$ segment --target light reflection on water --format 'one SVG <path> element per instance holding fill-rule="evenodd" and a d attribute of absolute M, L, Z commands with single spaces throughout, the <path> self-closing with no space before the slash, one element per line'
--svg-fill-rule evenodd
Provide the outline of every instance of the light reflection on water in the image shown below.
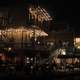
<path fill-rule="evenodd" d="M 34 80 L 80 80 L 80 77 L 67 77 L 65 78 L 37 78 Z"/>
<path fill-rule="evenodd" d="M 32 80 L 80 80 L 80 76 L 78 75 L 72 75 L 60 76 L 48 75 L 49 74 L 45 75 L 40 76 L 42 75 L 40 75 L 36 77 L 34 77 L 36 78 Z"/>
<path fill-rule="evenodd" d="M 15 80 L 24 80 L 22 79 L 27 80 L 80 80 L 80 77 L 78 76 L 72 76 L 60 77 L 52 77 L 44 76 L 46 77 L 40 76 L 42 77 L 30 78 L 18 78 Z"/>
<path fill-rule="evenodd" d="M 32 75 L 30 76 L 24 73 L 20 72 L 16 73 L 17 74 L 13 73 L 15 74 L 8 73 L 2 74 L 1 72 L 0 76 L 0 80 L 76 80 L 80 80 L 80 77 L 78 73 L 78 75 L 76 74 L 77 75 L 70 74 L 72 75 L 67 75 L 63 76 L 62 74 L 62 76 L 60 75 L 56 76 L 51 73 L 46 73 L 48 74 L 44 73 L 40 73 L 36 75 Z M 1 78 L 2 78 L 3 79 L 1 79 Z"/>
<path fill-rule="evenodd" d="M 78 76 L 71 76 L 67 77 L 61 77 L 57 78 L 59 77 L 55 78 L 48 78 L 45 80 L 80 80 L 80 77 Z"/>

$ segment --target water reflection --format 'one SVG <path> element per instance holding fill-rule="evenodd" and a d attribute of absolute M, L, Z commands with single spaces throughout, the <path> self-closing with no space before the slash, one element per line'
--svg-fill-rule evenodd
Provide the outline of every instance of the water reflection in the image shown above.
<path fill-rule="evenodd" d="M 74 75 L 75 74 L 71 75 L 73 74 L 69 75 L 67 75 L 63 76 L 65 75 L 60 76 L 59 74 L 58 76 L 51 74 L 53 73 L 47 72 L 49 73 L 45 73 L 37 74 L 37 76 L 35 76 L 34 75 L 33 80 L 80 80 L 80 76 L 76 74 Z"/>

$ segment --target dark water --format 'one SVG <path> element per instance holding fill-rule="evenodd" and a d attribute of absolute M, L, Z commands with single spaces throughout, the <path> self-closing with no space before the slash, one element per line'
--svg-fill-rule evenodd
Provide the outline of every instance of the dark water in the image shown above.
<path fill-rule="evenodd" d="M 41 77 L 43 76 L 32 79 L 34 80 L 80 80 L 80 76 L 71 76 L 59 77 L 57 75 L 57 77 L 45 75 L 46 76 Z"/>
<path fill-rule="evenodd" d="M 40 73 L 33 77 L 33 80 L 80 80 L 80 74 L 71 74 L 67 75 L 69 74 L 65 75 L 64 74 L 56 75 L 50 72 L 46 73 L 41 74 L 43 73 L 40 74 Z"/>
<path fill-rule="evenodd" d="M 35 74 L 35 73 L 31 75 L 27 75 L 26 73 L 22 72 L 8 73 L 4 73 L 0 72 L 0 80 L 80 80 L 80 74 L 76 74 L 72 75 L 74 74 L 70 75 L 56 75 L 50 72 L 44 73 L 40 72 L 42 73 L 39 73 Z"/>

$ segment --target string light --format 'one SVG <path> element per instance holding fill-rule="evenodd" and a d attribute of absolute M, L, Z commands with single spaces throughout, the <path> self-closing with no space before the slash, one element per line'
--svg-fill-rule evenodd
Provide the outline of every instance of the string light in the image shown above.
<path fill-rule="evenodd" d="M 22 31 L 25 39 L 27 37 L 25 36 L 30 36 L 30 38 L 33 37 L 44 36 L 48 36 L 48 34 L 42 30 L 41 29 L 37 29 L 36 26 L 33 26 L 33 28 L 20 28 L 22 27 L 14 29 L 12 28 L 4 30 L 0 30 L 0 36 L 4 34 L 5 37 L 5 35 L 9 38 L 12 36 L 17 39 L 18 37 L 22 37 L 21 33 L 22 35 Z M 9 33 L 10 33 L 10 34 L 9 35 Z M 35 34 L 34 35 L 34 33 L 35 33 Z"/>
<path fill-rule="evenodd" d="M 32 8 L 34 7 L 30 8 L 29 7 L 29 12 L 33 18 L 34 15 L 35 19 L 38 19 L 38 21 L 48 21 L 52 20 L 51 16 L 49 14 L 45 9 L 41 8 L 40 7 L 39 5 L 37 8 Z"/>

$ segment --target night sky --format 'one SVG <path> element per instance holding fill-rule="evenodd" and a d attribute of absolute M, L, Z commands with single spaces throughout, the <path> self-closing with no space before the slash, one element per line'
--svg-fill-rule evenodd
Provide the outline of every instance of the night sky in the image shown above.
<path fill-rule="evenodd" d="M 1 8 L 3 6 L 9 6 L 7 7 L 14 6 L 24 6 L 31 3 L 33 4 L 33 3 L 37 5 L 38 4 L 47 9 L 53 18 L 53 16 L 55 16 L 55 20 L 57 21 L 61 21 L 66 22 L 70 24 L 70 27 L 74 28 L 76 32 L 80 33 L 78 32 L 80 32 L 80 27 L 79 29 L 80 25 L 80 5 L 78 0 L 73 0 L 75 1 L 70 0 L 72 1 L 64 0 L 0 0 L 0 4 Z"/>

